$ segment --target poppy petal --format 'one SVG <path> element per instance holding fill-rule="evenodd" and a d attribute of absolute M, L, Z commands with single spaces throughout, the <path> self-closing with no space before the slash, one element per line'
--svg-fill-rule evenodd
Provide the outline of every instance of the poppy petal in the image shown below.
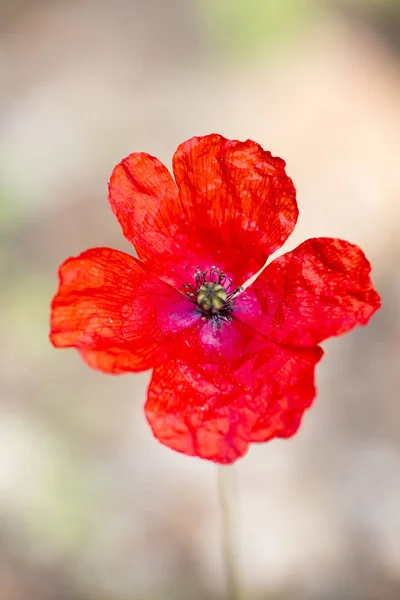
<path fill-rule="evenodd" d="M 265 441 L 275 437 L 290 437 L 297 430 L 304 410 L 309 407 L 315 395 L 314 378 L 314 367 L 323 354 L 319 347 L 304 349 L 294 349 L 270 343 L 267 351 L 258 354 L 245 361 L 235 372 L 223 371 L 214 365 L 189 365 L 180 360 L 168 360 L 154 370 L 148 393 L 145 413 L 155 436 L 160 442 L 173 449 L 188 455 L 201 457 L 222 464 L 229 464 L 246 453 L 249 443 Z"/>
<path fill-rule="evenodd" d="M 251 430 L 250 442 L 265 442 L 275 437 L 282 438 L 288 438 L 294 435 L 299 428 L 304 411 L 310 407 L 315 396 L 314 370 L 315 366 L 323 356 L 323 350 L 318 346 L 307 348 L 297 348 L 286 346 L 275 346 L 273 358 L 264 355 L 265 367 L 259 371 L 258 376 L 256 401 L 258 405 L 257 419 Z"/>
<path fill-rule="evenodd" d="M 138 256 L 153 272 L 162 273 L 169 270 L 172 262 L 176 262 L 176 256 L 183 256 L 188 244 L 187 236 L 184 236 L 183 250 L 181 246 L 181 238 L 177 236 L 177 224 L 182 218 L 182 210 L 176 185 L 166 167 L 156 158 L 144 153 L 133 153 L 122 160 L 113 170 L 109 184 L 109 202 L 122 228 L 124 235 L 135 247 Z"/>
<path fill-rule="evenodd" d="M 294 185 L 285 172 L 285 162 L 263 150 L 259 144 L 249 140 L 242 142 L 235 140 L 228 140 L 220 135 L 212 134 L 204 137 L 195 137 L 179 145 L 173 159 L 173 169 L 182 202 L 191 223 L 195 223 L 204 247 L 219 261 L 236 282 L 243 283 L 263 266 L 269 256 L 285 242 L 296 224 L 298 212 Z"/>
<path fill-rule="evenodd" d="M 165 280 L 173 284 L 187 283 L 197 268 L 208 269 L 214 264 L 233 278 L 235 287 L 240 285 L 261 268 L 269 255 L 282 245 L 294 228 L 298 213 L 293 183 L 285 173 L 283 159 L 273 157 L 254 142 L 229 141 L 218 134 L 203 137 L 195 137 L 179 146 L 174 156 L 173 167 L 179 191 L 167 169 L 155 158 L 143 153 L 131 154 L 115 167 L 109 183 L 109 200 L 127 238 L 133 243 L 139 257 L 148 267 Z"/>
<path fill-rule="evenodd" d="M 380 298 L 374 288 L 370 278 L 370 264 L 359 247 L 342 240 L 327 238 L 314 238 L 306 241 L 292 251 L 274 260 L 246 291 L 247 303 L 251 308 L 246 313 L 241 311 L 239 300 L 236 316 L 241 320 L 255 327 L 263 334 L 280 343 L 304 346 L 312 346 L 329 337 L 345 333 L 358 325 L 365 325 L 380 306 Z"/>
<path fill-rule="evenodd" d="M 185 362 L 200 364 L 216 364 L 233 372 L 245 359 L 256 352 L 261 351 L 271 342 L 237 319 L 225 322 L 202 321 L 199 327 L 194 327 L 185 337 L 185 345 L 183 349 L 184 355 L 175 354 L 176 358 L 181 358 Z"/>
<path fill-rule="evenodd" d="M 188 302 L 173 288 L 149 273 L 145 265 L 136 259 L 122 252 L 105 248 L 96 248 L 87 251 L 75 258 L 70 258 L 61 265 L 59 273 L 60 285 L 52 305 L 50 341 L 57 347 L 76 347 L 86 362 L 92 367 L 107 373 L 119 374 L 128 371 L 140 371 L 152 368 L 164 360 L 180 341 L 180 334 L 198 322 L 198 318 Z"/>

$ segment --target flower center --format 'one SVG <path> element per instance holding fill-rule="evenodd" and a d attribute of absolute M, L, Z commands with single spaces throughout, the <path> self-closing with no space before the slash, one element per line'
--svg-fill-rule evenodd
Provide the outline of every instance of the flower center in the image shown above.
<path fill-rule="evenodd" d="M 211 320 L 217 323 L 218 328 L 222 321 L 233 321 L 233 315 L 234 303 L 233 298 L 240 289 L 230 291 L 232 287 L 232 279 L 227 277 L 225 273 L 213 265 L 209 270 L 201 271 L 198 267 L 194 275 L 194 284 L 184 284 L 183 286 L 187 299 L 196 305 L 196 309 L 202 316 L 202 320 Z"/>
<path fill-rule="evenodd" d="M 217 283 L 212 282 L 203 284 L 198 290 L 197 293 L 197 302 L 201 309 L 208 311 L 215 314 L 225 305 L 227 298 L 227 292 L 225 288 Z"/>

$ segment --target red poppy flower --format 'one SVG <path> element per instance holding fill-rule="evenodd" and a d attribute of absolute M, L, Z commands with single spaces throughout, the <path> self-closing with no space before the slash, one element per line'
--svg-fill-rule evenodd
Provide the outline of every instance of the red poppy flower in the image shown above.
<path fill-rule="evenodd" d="M 85 361 L 94 369 L 115 374 L 153 369 L 145 411 L 154 435 L 164 444 L 189 455 L 195 455 L 221 463 L 230 463 L 245 453 L 250 443 L 293 436 L 315 395 L 314 368 L 322 356 L 321 341 L 367 323 L 381 302 L 369 279 L 370 265 L 360 249 L 346 241 L 326 238 L 311 239 L 269 264 L 249 287 L 242 287 L 286 240 L 294 228 L 298 214 L 293 183 L 284 171 L 285 163 L 251 141 L 230 141 L 216 134 L 191 139 L 178 147 L 173 159 L 174 181 L 168 171 L 157 159 L 141 152 L 130 155 L 114 168 L 109 185 L 109 201 L 127 239 L 134 245 L 138 258 L 107 248 L 94 248 L 66 261 L 59 270 L 60 286 L 52 304 L 50 341 L 57 347 L 76 347 Z"/>

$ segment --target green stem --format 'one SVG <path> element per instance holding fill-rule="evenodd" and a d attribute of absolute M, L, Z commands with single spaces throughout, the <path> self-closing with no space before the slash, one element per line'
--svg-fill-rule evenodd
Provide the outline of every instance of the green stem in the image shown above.
<path fill-rule="evenodd" d="M 236 490 L 236 484 L 234 467 L 230 466 L 222 466 L 218 468 L 218 488 L 221 518 L 222 553 L 226 580 L 226 600 L 240 600 L 235 550 L 234 520 L 234 506 L 237 495 Z"/>

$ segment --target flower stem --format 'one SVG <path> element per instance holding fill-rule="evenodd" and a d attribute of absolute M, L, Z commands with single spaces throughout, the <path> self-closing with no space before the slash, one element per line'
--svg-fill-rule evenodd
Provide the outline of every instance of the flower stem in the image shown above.
<path fill-rule="evenodd" d="M 222 552 L 226 582 L 226 600 L 240 600 L 235 552 L 234 533 L 234 515 L 235 501 L 237 497 L 235 474 L 234 467 L 230 466 L 222 466 L 218 468 L 218 489 L 221 519 L 221 530 Z"/>

